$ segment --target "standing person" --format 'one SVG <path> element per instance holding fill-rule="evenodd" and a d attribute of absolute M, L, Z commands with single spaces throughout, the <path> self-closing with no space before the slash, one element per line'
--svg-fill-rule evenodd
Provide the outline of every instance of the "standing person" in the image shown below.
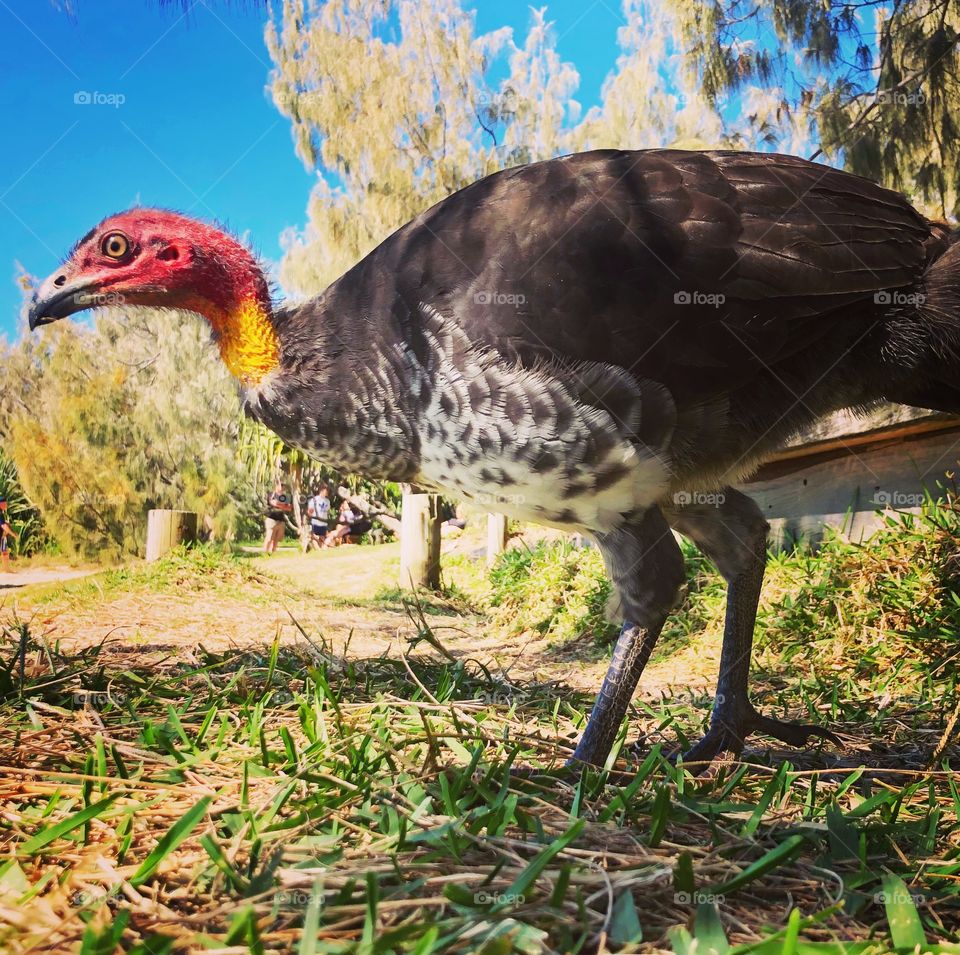
<path fill-rule="evenodd" d="M 12 573 L 10 566 L 9 545 L 11 539 L 17 539 L 18 535 L 13 530 L 7 516 L 8 505 L 5 497 L 0 497 L 0 560 L 2 560 L 2 568 L 4 573 Z"/>
<path fill-rule="evenodd" d="M 311 531 L 310 545 L 321 546 L 327 534 L 331 504 L 329 497 L 329 487 L 325 482 L 308 502 L 308 515 Z"/>
<path fill-rule="evenodd" d="M 275 553 L 279 543 L 283 540 L 285 533 L 285 515 L 293 510 L 291 499 L 285 491 L 282 481 L 277 479 L 273 492 L 269 495 L 265 518 L 265 528 L 264 553 Z"/>

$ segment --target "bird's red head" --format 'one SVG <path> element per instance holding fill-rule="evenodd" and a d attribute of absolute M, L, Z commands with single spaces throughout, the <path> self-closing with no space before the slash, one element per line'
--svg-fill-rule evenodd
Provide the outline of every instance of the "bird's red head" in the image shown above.
<path fill-rule="evenodd" d="M 153 209 L 134 209 L 107 218 L 79 241 L 64 264 L 37 288 L 29 312 L 30 329 L 88 308 L 106 305 L 138 305 L 190 310 L 204 315 L 210 323 L 224 359 L 231 371 L 246 384 L 257 384 L 279 361 L 279 345 L 271 320 L 271 304 L 268 284 L 255 258 L 240 242 L 213 226 L 176 213 Z"/>

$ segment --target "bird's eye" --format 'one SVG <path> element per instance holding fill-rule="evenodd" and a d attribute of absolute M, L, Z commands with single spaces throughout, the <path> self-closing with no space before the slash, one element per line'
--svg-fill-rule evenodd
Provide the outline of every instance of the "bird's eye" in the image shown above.
<path fill-rule="evenodd" d="M 101 250 L 104 255 L 116 259 L 122 258 L 126 255 L 130 248 L 130 243 L 128 239 L 124 234 L 117 232 L 113 232 L 105 235 L 101 242 Z"/>

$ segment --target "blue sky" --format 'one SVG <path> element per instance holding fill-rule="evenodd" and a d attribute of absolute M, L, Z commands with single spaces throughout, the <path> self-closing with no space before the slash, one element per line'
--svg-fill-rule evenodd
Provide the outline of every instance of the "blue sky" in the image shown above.
<path fill-rule="evenodd" d="M 266 90 L 271 64 L 263 39 L 265 12 L 246 2 L 221 3 L 193 0 L 187 16 L 178 4 L 164 7 L 150 0 L 74 0 L 75 14 L 69 17 L 50 0 L 0 0 L 0 115 L 10 136 L 0 154 L 0 334 L 15 335 L 22 295 L 15 281 L 17 262 L 41 278 L 53 270 L 72 244 L 103 216 L 138 203 L 170 207 L 225 221 L 270 260 L 280 257 L 279 236 L 286 227 L 302 225 L 313 177 L 294 155 L 288 121 L 275 109 Z M 598 101 L 602 81 L 617 57 L 616 30 L 622 23 L 617 0 L 555 0 L 548 8 L 563 59 L 574 61 L 582 76 L 578 98 L 586 108 Z M 480 0 L 474 5 L 481 33 L 509 24 L 521 38 L 529 21 L 529 7 L 514 0 Z"/>

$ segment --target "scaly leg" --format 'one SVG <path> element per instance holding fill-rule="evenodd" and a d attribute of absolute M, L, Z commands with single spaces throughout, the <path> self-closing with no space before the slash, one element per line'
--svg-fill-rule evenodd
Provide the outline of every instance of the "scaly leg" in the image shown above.
<path fill-rule="evenodd" d="M 667 517 L 673 527 L 692 538 L 701 550 L 715 563 L 729 585 L 718 684 L 709 730 L 683 757 L 684 761 L 709 761 L 721 752 L 741 753 L 745 738 L 751 733 L 759 732 L 795 746 L 805 746 L 812 736 L 839 741 L 831 731 L 813 725 L 786 722 L 760 715 L 749 701 L 748 682 L 753 636 L 766 559 L 766 537 L 768 526 L 756 504 L 744 495 L 730 488 L 715 496 L 719 502 L 698 504 L 669 511 Z"/>
<path fill-rule="evenodd" d="M 638 522 L 596 537 L 612 581 L 618 590 L 626 619 L 617 642 L 611 663 L 591 713 L 587 727 L 570 761 L 602 765 L 609 754 L 637 684 L 684 578 L 682 556 L 668 525 L 659 511 L 651 508 Z"/>

